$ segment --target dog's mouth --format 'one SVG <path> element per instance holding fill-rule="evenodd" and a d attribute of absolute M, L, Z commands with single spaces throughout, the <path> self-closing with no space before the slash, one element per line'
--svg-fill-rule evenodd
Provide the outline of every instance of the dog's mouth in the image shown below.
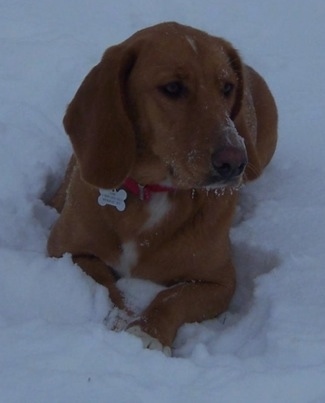
<path fill-rule="evenodd" d="M 186 157 L 175 158 L 172 160 L 166 161 L 169 173 L 169 179 L 175 188 L 182 189 L 201 189 L 210 190 L 231 189 L 237 189 L 242 185 L 245 169 L 248 163 L 246 149 L 242 147 L 226 146 L 218 149 L 211 154 L 202 152 L 188 153 Z"/>
<path fill-rule="evenodd" d="M 203 187 L 209 189 L 232 188 L 238 188 L 242 185 L 243 179 L 244 168 L 240 170 L 240 174 L 235 175 L 223 176 L 213 173 L 207 177 L 203 185 Z"/>
<path fill-rule="evenodd" d="M 173 166 L 169 166 L 169 179 L 167 182 L 176 189 L 185 190 L 189 190 L 193 189 L 198 190 L 212 191 L 218 194 L 222 194 L 225 190 L 237 191 L 242 187 L 243 183 L 243 171 L 238 175 L 234 175 L 227 177 L 229 178 L 222 177 L 214 172 L 213 172 L 202 177 L 205 179 L 198 178 L 194 175 L 189 172 L 184 173 L 180 176 L 178 170 L 175 170 Z"/>
<path fill-rule="evenodd" d="M 207 192 L 211 192 L 210 191 L 214 193 L 218 196 L 222 195 L 228 190 L 232 193 L 238 191 L 243 185 L 243 179 L 242 174 L 241 176 L 235 179 L 228 181 L 217 181 L 210 183 L 209 183 L 201 188 L 202 189 L 206 190 Z"/>

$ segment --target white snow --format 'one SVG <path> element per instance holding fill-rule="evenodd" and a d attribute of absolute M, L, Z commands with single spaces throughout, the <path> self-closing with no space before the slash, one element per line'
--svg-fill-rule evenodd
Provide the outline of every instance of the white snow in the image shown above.
<path fill-rule="evenodd" d="M 323 0 L 245 0 L 175 0 L 155 1 L 59 0 L 25 1 L 1 0 L 0 5 L 0 348 L 0 403 L 86 402 L 135 403 L 169 402 L 282 403 L 325 403 L 325 115 L 325 4 Z M 176 20 L 227 38 L 239 49 L 246 62 L 254 66 L 267 80 L 276 98 L 280 114 L 279 143 L 276 155 L 261 179 L 243 189 L 237 216 L 231 233 L 238 272 L 238 289 L 229 311 L 217 319 L 200 324 L 189 324 L 182 327 L 175 342 L 173 359 L 160 353 L 143 349 L 140 340 L 124 332 L 109 331 L 102 322 L 112 307 L 103 288 L 95 283 L 72 264 L 70 258 L 51 259 L 46 256 L 46 242 L 50 226 L 58 215 L 43 203 L 53 191 L 62 177 L 71 149 L 61 123 L 64 110 L 84 76 L 99 59 L 105 48 L 125 39 L 138 29 L 165 20 Z M 157 290 L 156 286 L 126 280 L 121 285 L 140 308 Z"/>

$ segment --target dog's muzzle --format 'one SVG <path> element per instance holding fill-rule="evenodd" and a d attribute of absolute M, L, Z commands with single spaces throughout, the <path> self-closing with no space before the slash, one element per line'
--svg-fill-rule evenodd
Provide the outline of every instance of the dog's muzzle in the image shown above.
<path fill-rule="evenodd" d="M 212 171 L 210 176 L 208 180 L 210 184 L 216 183 L 221 183 L 225 185 L 232 183 L 239 179 L 243 173 L 248 162 L 247 155 L 245 148 L 232 146 L 226 146 L 222 148 L 215 151 L 212 155 L 211 159 L 212 167 Z"/>

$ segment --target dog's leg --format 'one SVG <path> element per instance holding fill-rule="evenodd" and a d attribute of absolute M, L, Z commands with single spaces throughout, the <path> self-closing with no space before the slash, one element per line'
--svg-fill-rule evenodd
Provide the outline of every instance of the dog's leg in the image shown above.
<path fill-rule="evenodd" d="M 129 325 L 128 330 L 131 333 L 141 338 L 145 347 L 152 349 L 157 349 L 162 351 L 169 355 L 170 349 L 179 327 L 185 323 L 200 321 L 213 318 L 227 309 L 235 288 L 235 280 L 230 280 L 224 284 L 198 282 L 192 283 L 185 283 L 174 286 L 159 293 L 149 306 L 143 313 L 140 318 Z"/>
<path fill-rule="evenodd" d="M 74 155 L 72 155 L 68 164 L 65 174 L 64 178 L 60 186 L 47 204 L 51 207 L 55 208 L 59 213 L 61 213 L 63 209 L 66 200 L 67 192 L 70 182 L 72 173 L 76 163 L 76 159 Z"/>
<path fill-rule="evenodd" d="M 122 310 L 127 310 L 124 301 L 123 297 L 121 292 L 116 285 L 116 278 L 113 273 L 110 267 L 106 265 L 96 257 L 88 256 L 76 256 L 78 257 L 73 257 L 73 261 L 88 275 L 94 279 L 97 282 L 107 288 L 109 292 L 109 296 L 111 300 L 115 306 Z"/>

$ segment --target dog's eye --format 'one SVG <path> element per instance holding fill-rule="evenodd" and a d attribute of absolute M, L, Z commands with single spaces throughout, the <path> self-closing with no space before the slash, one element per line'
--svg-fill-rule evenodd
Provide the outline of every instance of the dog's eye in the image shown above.
<path fill-rule="evenodd" d="M 225 97 L 229 97 L 233 92 L 234 88 L 234 84 L 230 82 L 226 82 L 223 87 L 222 90 L 222 92 Z"/>
<path fill-rule="evenodd" d="M 174 81 L 159 87 L 160 91 L 169 98 L 176 99 L 186 96 L 188 91 L 184 84 L 180 81 Z"/>

